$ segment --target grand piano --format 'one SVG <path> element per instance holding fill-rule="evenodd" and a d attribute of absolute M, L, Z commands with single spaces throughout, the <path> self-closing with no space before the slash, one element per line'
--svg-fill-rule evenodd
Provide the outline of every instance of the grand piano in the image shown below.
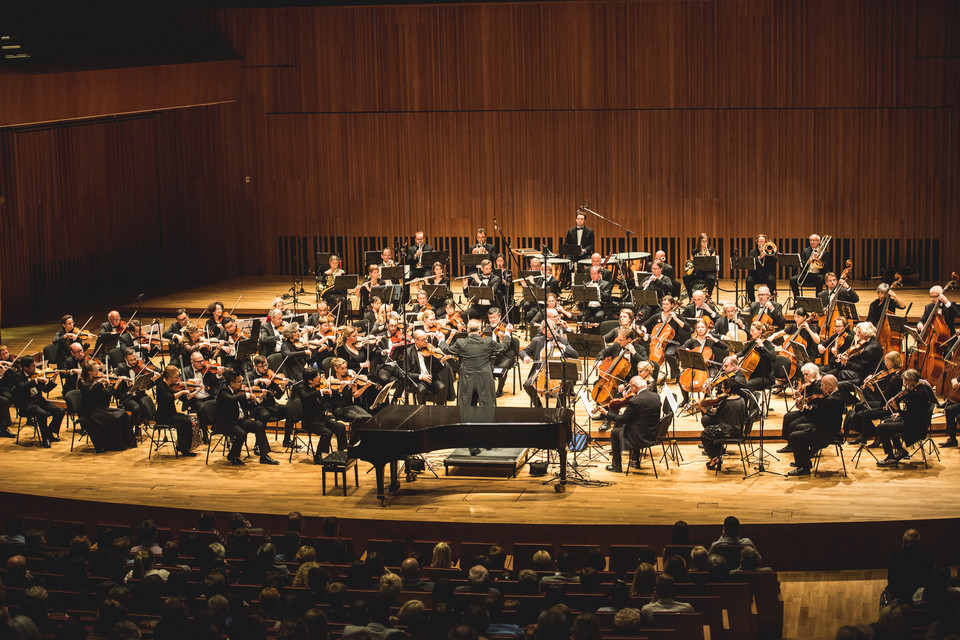
<path fill-rule="evenodd" d="M 377 483 L 377 496 L 382 506 L 386 504 L 384 485 L 384 466 L 389 463 L 391 471 L 390 493 L 399 491 L 397 462 L 411 455 L 442 449 L 464 447 L 531 447 L 558 450 L 560 463 L 560 483 L 554 487 L 559 492 L 565 489 L 567 444 L 572 436 L 573 410 L 561 408 L 473 407 L 410 405 L 390 405 L 368 420 L 354 423 L 351 428 L 350 457 L 370 462 L 375 468 Z"/>

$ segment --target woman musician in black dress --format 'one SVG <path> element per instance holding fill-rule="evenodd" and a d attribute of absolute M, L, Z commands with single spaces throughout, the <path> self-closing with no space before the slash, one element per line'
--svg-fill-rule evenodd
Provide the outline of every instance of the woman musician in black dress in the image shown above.
<path fill-rule="evenodd" d="M 82 422 L 97 453 L 108 451 L 119 451 L 135 447 L 136 441 L 130 419 L 125 410 L 118 408 L 109 408 L 110 403 L 118 394 L 116 385 L 119 380 L 108 378 L 101 370 L 97 361 L 89 360 L 83 365 L 81 375 L 78 385 L 82 398 L 80 414 Z"/>

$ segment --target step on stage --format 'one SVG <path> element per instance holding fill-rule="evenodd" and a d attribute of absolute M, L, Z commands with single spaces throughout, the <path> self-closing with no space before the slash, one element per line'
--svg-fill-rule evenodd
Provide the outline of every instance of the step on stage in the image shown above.
<path fill-rule="evenodd" d="M 445 475 L 449 475 L 450 467 L 460 467 L 466 469 L 478 470 L 482 469 L 494 471 L 503 470 L 507 472 L 507 477 L 514 477 L 519 469 L 523 467 L 530 458 L 531 451 L 526 448 L 484 448 L 472 454 L 469 448 L 457 448 L 443 459 Z"/>

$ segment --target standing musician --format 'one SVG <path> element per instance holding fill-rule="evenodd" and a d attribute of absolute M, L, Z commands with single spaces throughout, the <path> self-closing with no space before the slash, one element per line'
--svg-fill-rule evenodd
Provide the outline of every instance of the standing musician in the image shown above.
<path fill-rule="evenodd" d="M 143 424 L 147 414 L 143 408 L 143 400 L 147 397 L 146 390 L 152 386 L 159 377 L 160 373 L 145 363 L 134 349 L 127 347 L 122 350 L 124 361 L 115 368 L 115 373 L 120 379 L 116 387 L 118 398 L 118 404 L 131 416 L 131 423 L 135 429 Z M 134 391 L 134 383 L 144 376 L 151 379 L 151 383 L 143 389 Z"/>
<path fill-rule="evenodd" d="M 747 332 L 745 324 L 739 316 L 737 306 L 731 302 L 723 303 L 723 316 L 718 319 L 714 325 L 711 333 L 716 337 L 723 340 L 735 340 L 741 342 L 747 340 Z"/>
<path fill-rule="evenodd" d="M 100 327 L 99 336 L 103 336 L 111 334 L 117 334 L 122 332 L 125 325 L 121 320 L 120 313 L 114 309 L 107 314 L 107 321 L 101 324 Z"/>
<path fill-rule="evenodd" d="M 245 463 L 239 456 L 249 433 L 254 433 L 257 447 L 260 453 L 260 464 L 276 465 L 280 463 L 268 456 L 271 450 L 263 424 L 249 417 L 249 410 L 253 397 L 251 393 L 243 390 L 243 380 L 240 373 L 229 368 L 223 375 L 223 382 L 216 398 L 214 431 L 232 439 L 227 458 L 231 465 L 241 466 Z"/>
<path fill-rule="evenodd" d="M 515 354 L 519 349 L 519 340 L 512 336 L 513 326 L 502 320 L 500 308 L 492 307 L 488 310 L 487 323 L 482 335 L 488 335 L 496 343 L 504 342 L 506 349 L 494 357 L 492 365 L 495 369 L 500 369 L 499 376 L 495 372 L 495 377 L 499 377 L 497 388 L 496 397 L 502 397 L 504 387 L 510 371 L 516 364 L 516 358 Z"/>
<path fill-rule="evenodd" d="M 414 238 L 414 244 L 406 248 L 407 258 L 406 262 L 410 267 L 411 277 L 416 278 L 425 276 L 428 272 L 429 264 L 424 262 L 423 254 L 434 251 L 433 247 L 426 243 L 424 231 L 416 231 Z"/>
<path fill-rule="evenodd" d="M 833 272 L 828 272 L 825 277 L 826 288 L 818 293 L 817 296 L 821 301 L 825 310 L 829 305 L 830 301 L 836 294 L 837 300 L 845 302 L 854 303 L 859 302 L 859 296 L 855 290 L 849 286 L 845 280 L 838 280 L 837 274 Z"/>
<path fill-rule="evenodd" d="M 331 411 L 336 418 L 352 423 L 352 422 L 372 417 L 370 413 L 357 404 L 357 400 L 373 385 L 371 380 L 349 369 L 347 361 L 341 358 L 334 358 L 331 363 L 331 367 L 333 374 L 329 381 L 335 386 L 332 391 L 330 403 Z"/>
<path fill-rule="evenodd" d="M 314 464 L 320 464 L 322 460 L 322 454 L 330 449 L 332 438 L 336 435 L 338 450 L 344 450 L 347 445 L 346 431 L 343 424 L 333 419 L 328 413 L 328 401 L 325 396 L 329 397 L 332 392 L 328 387 L 324 378 L 317 369 L 309 369 L 304 372 L 303 382 L 294 387 L 295 396 L 301 400 L 303 411 L 301 421 L 301 428 L 319 437 L 314 456 Z"/>
<path fill-rule="evenodd" d="M 602 278 L 602 269 L 598 266 L 591 266 L 589 271 L 590 279 L 586 284 L 586 288 L 596 288 L 598 291 L 598 299 L 589 301 L 581 309 L 584 322 L 602 322 L 606 314 L 605 308 L 610 306 L 612 298 L 612 284 L 608 281 Z"/>
<path fill-rule="evenodd" d="M 78 388 L 82 397 L 80 416 L 86 432 L 97 453 L 108 451 L 120 451 L 138 446 L 128 414 L 122 409 L 110 409 L 109 405 L 115 394 L 115 386 L 102 372 L 98 364 L 89 360 L 82 367 L 82 373 L 78 382 Z"/>
<path fill-rule="evenodd" d="M 681 280 L 677 277 L 675 267 L 668 263 L 666 253 L 662 250 L 658 250 L 654 255 L 653 263 L 659 262 L 662 266 L 662 274 L 669 279 L 670 288 L 664 290 L 664 295 L 668 294 L 679 300 L 681 291 Z"/>
<path fill-rule="evenodd" d="M 803 279 L 803 286 L 807 287 L 814 286 L 818 297 L 823 289 L 824 283 L 823 276 L 818 268 L 809 263 L 813 260 L 820 260 L 824 265 L 828 265 L 827 251 L 821 251 L 821 237 L 817 234 L 812 234 L 808 239 L 809 245 L 802 250 L 800 256 L 802 265 L 808 265 L 806 269 L 790 277 L 790 284 L 794 299 L 800 297 L 800 275 L 805 271 Z"/>
<path fill-rule="evenodd" d="M 674 330 L 675 336 L 665 348 L 665 355 L 669 368 L 668 378 L 675 379 L 679 376 L 680 370 L 677 352 L 677 346 L 687 341 L 691 334 L 691 328 L 684 317 L 677 314 L 678 306 L 673 296 L 665 295 L 661 301 L 661 313 L 652 315 L 641 324 L 641 332 L 644 341 L 650 341 L 657 324 L 663 323 L 665 327 L 670 326 Z"/>
<path fill-rule="evenodd" d="M 69 391 L 77 389 L 80 376 L 83 372 L 82 368 L 84 364 L 91 360 L 86 354 L 84 346 L 80 342 L 75 342 L 70 345 L 69 350 L 70 355 L 67 357 L 62 366 L 61 375 L 62 395 L 66 395 Z M 0 419 L 2 419 L 3 413 L 3 408 L 0 404 Z"/>
<path fill-rule="evenodd" d="M 784 415 L 782 423 L 781 436 L 788 444 L 782 448 L 777 450 L 777 453 L 792 453 L 793 449 L 789 442 L 790 434 L 796 430 L 796 425 L 810 421 L 811 409 L 814 403 L 823 397 L 821 386 L 821 373 L 818 366 L 811 362 L 801 366 L 802 382 L 795 392 L 794 396 L 795 408 Z"/>
<path fill-rule="evenodd" d="M 55 380 L 46 380 L 43 374 L 37 374 L 36 363 L 32 357 L 26 356 L 19 359 L 14 367 L 10 368 L 5 376 L 10 375 L 9 385 L 12 395 L 13 403 L 22 418 L 35 418 L 41 435 L 41 446 L 50 449 L 50 442 L 59 442 L 59 429 L 65 415 L 65 411 L 52 403 L 42 395 L 50 392 L 57 384 Z"/>
<path fill-rule="evenodd" d="M 61 327 L 56 333 L 53 338 L 52 343 L 57 345 L 57 354 L 53 362 L 58 367 L 62 367 L 65 361 L 70 354 L 70 345 L 75 342 L 82 341 L 82 338 L 91 335 L 86 332 L 81 336 L 80 331 L 76 329 L 73 317 L 70 315 L 64 315 L 61 320 Z M 90 347 L 88 343 L 83 343 L 84 350 Z"/>
<path fill-rule="evenodd" d="M 219 301 L 214 301 L 207 306 L 207 311 L 210 315 L 205 325 L 205 336 L 211 338 L 217 338 L 223 329 L 223 321 L 226 314 L 223 303 Z"/>
<path fill-rule="evenodd" d="M 952 335 L 955 331 L 955 323 L 958 315 L 957 306 L 952 304 L 945 294 L 942 287 L 938 285 L 931 288 L 929 291 L 931 302 L 926 305 L 921 320 L 917 326 L 917 331 L 922 334 L 924 326 L 938 301 L 941 303 L 938 312 L 944 319 Z"/>
<path fill-rule="evenodd" d="M 261 354 L 268 355 L 280 352 L 283 338 L 281 334 L 283 326 L 283 314 L 281 310 L 275 309 L 271 309 L 267 315 L 267 321 L 260 327 L 260 341 L 259 350 Z"/>
<path fill-rule="evenodd" d="M 492 259 L 495 252 L 495 248 L 493 243 L 489 242 L 484 228 L 479 228 L 476 233 L 476 241 L 471 248 L 470 252 L 473 254 L 487 254 Z"/>
<path fill-rule="evenodd" d="M 181 382 L 179 369 L 175 366 L 169 365 L 164 368 L 161 379 L 156 385 L 157 412 L 156 417 L 157 424 L 169 425 L 177 430 L 176 447 L 182 457 L 195 457 L 197 454 L 191 450 L 193 437 L 193 423 L 187 415 L 176 411 L 176 400 L 187 401 L 196 395 L 202 387 L 191 389 Z"/>
<path fill-rule="evenodd" d="M 858 436 L 849 444 L 867 444 L 872 437 L 873 439 L 869 446 L 873 448 L 882 446 L 873 421 L 886 419 L 891 416 L 892 410 L 887 406 L 887 402 L 902 390 L 902 380 L 901 375 L 903 367 L 902 355 L 895 351 L 891 351 L 884 355 L 884 371 L 868 376 L 863 382 L 863 391 L 868 403 L 857 403 L 846 419 L 844 431 L 846 435 L 851 431 L 857 432 Z"/>
<path fill-rule="evenodd" d="M 720 319 L 720 314 L 708 300 L 708 295 L 702 290 L 694 290 L 691 296 L 691 303 L 682 308 L 681 315 L 695 322 L 700 319 L 704 319 L 708 325 L 708 329 L 712 329 L 714 324 Z"/>
<path fill-rule="evenodd" d="M 585 226 L 586 214 L 578 210 L 575 220 L 575 226 L 571 227 L 566 233 L 563 245 L 579 245 L 579 253 L 566 256 L 573 260 L 578 260 L 593 253 L 594 250 L 595 238 L 593 229 Z"/>
<path fill-rule="evenodd" d="M 782 312 L 782 304 L 771 301 L 771 290 L 766 286 L 762 286 L 757 289 L 757 301 L 751 302 L 749 310 L 753 322 L 761 322 L 782 329 L 785 327 L 785 319 Z M 770 318 L 771 322 L 766 322 L 766 318 Z"/>
<path fill-rule="evenodd" d="M 523 387 L 530 398 L 533 406 L 538 408 L 543 406 L 537 386 L 541 371 L 551 356 L 561 354 L 568 359 L 577 359 L 580 355 L 570 345 L 560 324 L 559 315 L 555 309 L 548 309 L 546 327 L 520 352 L 524 363 L 533 365 Z"/>
<path fill-rule="evenodd" d="M 175 313 L 175 319 L 161 335 L 168 340 L 173 341 L 179 340 L 183 336 L 183 332 L 190 323 L 189 313 L 183 308 L 178 308 Z"/>
<path fill-rule="evenodd" d="M 756 246 L 750 250 L 748 255 L 756 260 L 756 269 L 749 270 L 745 282 L 745 286 L 748 298 L 751 303 L 755 301 L 755 288 L 759 285 L 766 285 L 769 292 L 775 292 L 777 288 L 777 272 L 778 258 L 776 253 L 768 254 L 767 247 L 768 241 L 765 235 L 761 234 L 756 237 Z"/>
<path fill-rule="evenodd" d="M 745 382 L 745 386 L 752 391 L 758 391 L 772 386 L 774 382 L 773 377 L 773 370 L 777 355 L 773 344 L 765 339 L 766 325 L 760 322 L 753 322 L 750 326 L 750 337 L 743 350 L 736 354 L 742 365 L 745 357 L 753 352 L 758 355 L 759 359 L 753 372 Z"/>
<path fill-rule="evenodd" d="M 426 333 L 420 329 L 413 331 L 413 344 L 406 347 L 406 355 L 412 391 L 416 399 L 417 404 L 425 405 L 428 396 L 434 397 L 435 404 L 442 406 L 446 404 L 448 394 L 447 387 L 443 378 L 444 360 L 449 357 L 443 354 L 440 350 L 429 343 Z"/>
<path fill-rule="evenodd" d="M 733 438 L 740 437 L 743 433 L 747 420 L 747 408 L 745 399 L 738 395 L 738 391 L 742 388 L 734 378 L 726 378 L 720 384 L 720 402 L 711 409 L 705 412 L 700 420 L 704 428 L 700 437 L 704 452 L 709 458 L 706 465 L 709 470 L 717 470 L 721 468 L 725 448 L 724 441 Z"/>
<path fill-rule="evenodd" d="M 726 345 L 709 334 L 707 323 L 702 319 L 696 321 L 694 333 L 690 338 L 683 343 L 682 348 L 689 350 L 699 349 L 702 352 L 704 348 L 709 347 L 712 352 L 712 357 L 708 359 L 720 363 L 728 354 L 728 349 Z M 690 401 L 690 392 L 681 385 L 682 404 L 685 405 Z M 708 362 L 708 373 L 711 377 L 716 374 L 718 370 L 718 365 Z"/>
<path fill-rule="evenodd" d="M 496 342 L 481 335 L 482 325 L 481 320 L 474 318 L 467 323 L 468 334 L 466 338 L 459 339 L 453 344 L 442 349 L 444 352 L 459 357 L 461 367 L 458 406 L 462 407 L 478 405 L 483 406 L 496 406 L 496 391 L 493 376 L 492 359 L 505 351 L 507 347 L 506 341 Z M 508 324 L 504 335 L 511 335 L 512 327 Z"/>
<path fill-rule="evenodd" d="M 661 404 L 659 395 L 648 387 L 647 381 L 638 375 L 629 380 L 629 400 L 621 412 L 603 411 L 598 407 L 593 415 L 612 421 L 615 425 L 611 434 L 611 464 L 606 467 L 607 471 L 618 473 L 622 471 L 621 455 L 623 448 L 627 448 L 631 453 L 630 461 L 633 461 L 633 450 L 652 445 L 656 442 L 661 412 Z"/>
<path fill-rule="evenodd" d="M 196 387 L 196 394 L 181 397 L 182 406 L 197 415 L 204 444 L 209 441 L 209 434 L 208 429 L 214 422 L 215 399 L 222 382 L 220 370 L 216 370 L 208 366 L 199 350 L 190 355 L 189 363 L 183 368 L 181 377 L 188 388 Z"/>
<path fill-rule="evenodd" d="M 932 409 L 936 402 L 935 394 L 929 384 L 920 378 L 919 372 L 914 369 L 908 369 L 902 374 L 903 388 L 901 392 L 889 400 L 887 404 L 893 411 L 892 415 L 878 426 L 879 437 L 887 457 L 877 463 L 879 467 L 895 467 L 900 460 L 909 456 L 903 445 L 910 445 L 920 440 L 926 435 L 931 423 Z"/>
<path fill-rule="evenodd" d="M 488 259 L 484 259 L 480 265 L 480 273 L 473 273 L 465 281 L 465 286 L 483 286 L 492 288 L 495 296 L 498 291 L 500 286 L 500 279 L 497 275 L 493 274 L 493 263 Z M 482 320 L 486 315 L 493 301 L 489 299 L 479 299 L 467 309 L 467 313 L 470 318 L 474 318 Z"/>
<path fill-rule="evenodd" d="M 895 293 L 890 284 L 882 283 L 877 288 L 877 296 L 875 300 L 870 303 L 868 313 L 866 320 L 875 326 L 879 325 L 884 304 L 888 297 L 891 301 L 889 308 L 889 313 L 895 314 L 895 310 L 900 309 L 904 309 L 906 306 Z"/>
<path fill-rule="evenodd" d="M 695 284 L 702 283 L 706 288 L 707 295 L 712 297 L 717 281 L 717 269 L 703 270 L 693 270 L 693 258 L 697 257 L 712 256 L 716 258 L 718 254 L 715 248 L 711 245 L 709 236 L 705 233 L 701 233 L 695 242 L 696 248 L 689 261 L 688 273 L 683 277 L 683 282 L 688 292 L 692 295 Z"/>
<path fill-rule="evenodd" d="M 287 378 L 274 372 L 269 369 L 266 357 L 258 354 L 253 356 L 251 360 L 253 371 L 248 374 L 247 378 L 249 385 L 260 389 L 259 400 L 252 408 L 250 414 L 253 419 L 263 424 L 284 420 L 284 448 L 292 446 L 291 438 L 293 425 L 287 417 L 287 409 L 285 404 L 280 404 L 276 399 L 284 393 L 285 386 L 290 382 Z"/>
<path fill-rule="evenodd" d="M 285 323 L 281 332 L 283 339 L 281 346 L 281 352 L 285 359 L 282 373 L 295 382 L 299 382 L 303 377 L 303 370 L 314 352 L 309 348 L 305 347 L 298 342 L 300 338 L 299 324 L 295 323 Z"/>
<path fill-rule="evenodd" d="M 810 475 L 812 465 L 811 458 L 812 454 L 834 442 L 840 437 L 844 406 L 837 389 L 837 379 L 831 375 L 825 375 L 821 380 L 820 386 L 823 397 L 817 400 L 798 422 L 793 425 L 793 430 L 789 437 L 789 444 L 794 456 L 794 469 L 786 474 L 789 478 Z"/>

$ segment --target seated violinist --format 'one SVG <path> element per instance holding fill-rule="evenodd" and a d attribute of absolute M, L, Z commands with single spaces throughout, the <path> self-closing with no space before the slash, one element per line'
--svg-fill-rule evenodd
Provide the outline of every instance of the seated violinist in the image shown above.
<path fill-rule="evenodd" d="M 669 366 L 669 378 L 674 379 L 678 377 L 680 372 L 679 361 L 677 354 L 677 346 L 688 340 L 691 334 L 691 329 L 685 318 L 677 313 L 678 305 L 672 296 L 666 295 L 661 300 L 661 312 L 650 316 L 641 324 L 641 331 L 644 341 L 649 343 L 648 350 L 656 360 L 655 352 L 660 349 Z"/>
<path fill-rule="evenodd" d="M 218 336 L 223 329 L 223 320 L 226 315 L 223 303 L 219 301 L 214 301 L 207 306 L 207 311 L 210 315 L 205 325 L 205 333 L 207 338 L 214 338 Z"/>
<path fill-rule="evenodd" d="M 877 288 L 877 297 L 870 304 L 866 320 L 875 326 L 879 326 L 880 321 L 884 305 L 889 297 L 888 313 L 895 315 L 897 309 L 904 309 L 906 306 L 895 293 L 890 284 L 882 283 Z"/>
<path fill-rule="evenodd" d="M 313 353 L 311 349 L 304 347 L 300 341 L 300 331 L 297 323 L 285 323 L 281 332 L 283 339 L 281 350 L 285 360 L 281 372 L 296 383 L 303 379 L 303 371 Z"/>
<path fill-rule="evenodd" d="M 324 453 L 330 450 L 332 439 L 336 436 L 338 450 L 345 450 L 347 446 L 346 431 L 343 424 L 334 419 L 329 413 L 328 399 L 331 395 L 332 391 L 326 383 L 326 379 L 315 369 L 307 369 L 304 373 L 303 382 L 293 387 L 295 396 L 300 399 L 303 412 L 300 424 L 302 429 L 320 437 L 315 449 L 314 464 L 321 464 Z"/>
<path fill-rule="evenodd" d="M 571 347 L 561 326 L 558 312 L 554 309 L 547 309 L 547 325 L 520 353 L 524 363 L 533 365 L 528 376 L 523 385 L 534 407 L 542 407 L 543 404 L 539 397 L 541 393 L 547 393 L 552 385 L 560 381 L 552 381 L 547 378 L 548 370 L 541 373 L 548 360 L 552 357 L 563 357 L 569 359 L 579 359 L 579 353 Z"/>
<path fill-rule="evenodd" d="M 293 426 L 287 418 L 286 404 L 280 404 L 277 400 L 283 393 L 288 383 L 288 378 L 269 369 L 267 359 L 259 354 L 252 357 L 253 371 L 247 376 L 255 394 L 259 395 L 259 400 L 253 407 L 251 411 L 251 418 L 265 425 L 272 422 L 285 421 L 283 447 L 292 446 L 291 439 Z M 254 389 L 260 389 L 259 393 Z"/>
<path fill-rule="evenodd" d="M 493 359 L 494 375 L 498 380 L 496 397 L 502 397 L 504 387 L 510 371 L 516 364 L 515 352 L 519 350 L 519 340 L 512 336 L 513 326 L 501 317 L 500 308 L 492 307 L 488 310 L 487 319 L 487 324 L 484 328 L 483 335 L 489 335 L 494 343 L 504 343 L 506 349 L 496 354 Z"/>
<path fill-rule="evenodd" d="M 56 333 L 51 343 L 57 345 L 57 355 L 53 362 L 55 363 L 57 367 L 62 367 L 64 362 L 69 355 L 70 345 L 75 342 L 80 341 L 85 349 L 89 349 L 89 343 L 84 340 L 93 335 L 85 331 L 81 332 L 79 328 L 75 327 L 73 316 L 69 315 L 64 315 L 61 320 L 61 327 Z"/>
<path fill-rule="evenodd" d="M 371 417 L 370 413 L 358 405 L 356 401 L 373 383 L 370 379 L 349 369 L 347 362 L 341 358 L 334 358 L 331 364 L 333 374 L 330 379 L 332 390 L 330 405 L 331 411 L 336 418 L 349 422 L 353 422 Z"/>
<path fill-rule="evenodd" d="M 911 445 L 924 438 L 930 427 L 933 406 L 938 403 L 935 394 L 928 382 L 921 379 L 918 370 L 908 368 L 901 376 L 903 384 L 902 391 L 888 401 L 888 405 L 893 411 L 892 415 L 878 426 L 879 437 L 884 450 L 887 455 L 885 459 L 878 462 L 878 467 L 887 467 L 896 466 L 898 462 L 909 455 L 903 445 Z"/>
<path fill-rule="evenodd" d="M 282 311 L 277 309 L 271 309 L 268 313 L 266 322 L 261 326 L 260 333 L 260 341 L 259 350 L 261 355 L 268 355 L 280 352 L 283 338 L 281 332 L 284 324 Z"/>
<path fill-rule="evenodd" d="M 256 449 L 259 450 L 261 464 L 275 465 L 280 464 L 269 456 L 271 450 L 263 424 L 249 417 L 253 396 L 250 392 L 243 390 L 243 379 L 237 371 L 229 369 L 224 373 L 224 381 L 216 397 L 214 432 L 222 434 L 231 439 L 231 443 L 227 458 L 233 466 L 242 466 L 245 462 L 239 457 L 246 442 L 249 433 L 255 433 Z"/>
<path fill-rule="evenodd" d="M 148 360 L 159 352 L 158 348 L 152 345 L 151 335 L 145 334 L 139 320 L 134 318 L 127 325 L 126 331 L 121 336 L 118 346 L 122 348 L 130 348 L 138 352 L 143 360 Z"/>
<path fill-rule="evenodd" d="M 250 337 L 240 332 L 238 323 L 236 319 L 228 316 L 223 320 L 223 329 L 217 337 L 222 343 L 220 350 L 221 362 L 226 367 L 240 370 L 240 366 L 237 362 L 237 348 L 239 342 Z"/>
<path fill-rule="evenodd" d="M 80 416 L 86 432 L 97 453 L 108 451 L 120 451 L 130 448 L 136 447 L 137 443 L 129 417 L 123 409 L 110 409 L 110 403 L 116 395 L 116 383 L 108 379 L 102 372 L 98 364 L 89 359 L 82 367 L 82 372 L 78 384 L 82 397 Z"/>
<path fill-rule="evenodd" d="M 448 393 L 443 377 L 444 361 L 449 357 L 429 343 L 425 332 L 418 329 L 413 332 L 413 344 L 406 348 L 407 371 L 412 385 L 411 390 L 416 398 L 417 404 L 425 404 L 428 396 L 432 397 L 437 405 L 446 405 Z"/>
<path fill-rule="evenodd" d="M 781 436 L 788 444 L 776 452 L 779 453 L 790 453 L 794 451 L 789 443 L 790 434 L 795 430 L 795 425 L 800 424 L 805 421 L 809 422 L 812 404 L 824 396 L 821 389 L 821 374 L 819 368 L 814 363 L 806 363 L 801 368 L 802 381 L 796 390 L 794 396 L 795 408 L 784 415 L 781 431 Z"/>
<path fill-rule="evenodd" d="M 119 312 L 114 309 L 107 314 L 107 321 L 101 324 L 100 327 L 99 336 L 103 336 L 111 334 L 118 334 L 122 332 L 125 325 L 122 321 Z"/>
<path fill-rule="evenodd" d="M 884 370 L 878 373 L 870 375 L 864 379 L 862 389 L 866 403 L 858 402 L 845 420 L 844 431 L 845 436 L 852 431 L 859 434 L 850 444 L 869 444 L 870 449 L 882 446 L 879 439 L 873 420 L 883 420 L 889 417 L 892 413 L 886 402 L 902 390 L 902 380 L 903 360 L 899 352 L 891 351 L 884 355 Z"/>
<path fill-rule="evenodd" d="M 803 417 L 794 424 L 788 442 L 794 456 L 794 469 L 785 474 L 789 477 L 805 476 L 810 474 L 812 454 L 834 442 L 840 437 L 844 406 L 837 390 L 837 379 L 831 375 L 824 375 L 820 383 L 822 397 L 813 401 L 808 409 L 804 411 Z"/>
<path fill-rule="evenodd" d="M 876 329 L 870 322 L 861 322 L 856 325 L 854 341 L 849 349 L 838 354 L 837 359 L 840 364 L 838 377 L 841 381 L 839 386 L 842 391 L 849 392 L 852 385 L 860 386 L 865 378 L 877 370 L 883 355 L 883 347 L 876 338 Z"/>
<path fill-rule="evenodd" d="M 320 318 L 317 326 L 312 328 L 312 336 L 310 340 L 304 344 L 313 352 L 308 361 L 319 365 L 325 359 L 335 355 L 337 339 L 337 330 L 333 324 L 332 317 L 329 316 Z"/>
<path fill-rule="evenodd" d="M 5 383 L 11 391 L 13 403 L 22 418 L 35 418 L 41 435 L 41 446 L 48 449 L 52 442 L 59 442 L 59 430 L 65 414 L 64 410 L 50 402 L 43 394 L 51 391 L 57 384 L 55 380 L 48 380 L 42 372 L 38 374 L 35 360 L 29 356 L 23 356 L 4 375 Z"/>
<path fill-rule="evenodd" d="M 185 327 L 182 335 L 184 336 L 176 350 L 176 354 L 184 367 L 188 365 L 191 360 L 194 353 L 201 354 L 201 360 L 213 358 L 220 341 L 211 341 L 202 338 L 200 328 L 195 324 L 191 322 Z"/>
<path fill-rule="evenodd" d="M 78 388 L 78 382 L 81 375 L 83 365 L 90 360 L 82 344 L 78 342 L 75 342 L 69 346 L 69 355 L 64 362 L 61 369 L 62 393 L 64 395 L 70 391 Z M 0 415 L 2 415 L 2 409 L 0 409 Z"/>
<path fill-rule="evenodd" d="M 120 379 L 116 387 L 119 405 L 131 416 L 131 422 L 134 427 L 138 427 L 144 423 L 146 415 L 142 406 L 143 400 L 147 397 L 146 390 L 153 386 L 160 374 L 152 367 L 144 363 L 138 353 L 131 348 L 127 347 L 122 350 L 124 361 L 113 370 Z M 140 382 L 146 377 L 145 383 Z"/>
<path fill-rule="evenodd" d="M 615 424 L 611 436 L 611 464 L 606 467 L 607 471 L 618 473 L 622 472 L 621 454 L 625 447 L 630 453 L 630 462 L 634 461 L 634 450 L 653 445 L 657 439 L 661 410 L 661 403 L 659 395 L 648 387 L 647 381 L 638 375 L 629 380 L 629 399 L 620 413 L 596 409 L 601 412 L 599 416 L 611 421 Z"/>
<path fill-rule="evenodd" d="M 745 386 L 752 391 L 757 391 L 771 387 L 774 382 L 773 373 L 777 355 L 774 345 L 765 338 L 767 325 L 761 322 L 754 321 L 750 326 L 750 337 L 743 350 L 736 354 L 744 371 L 745 379 Z"/>
<path fill-rule="evenodd" d="M 156 418 L 157 424 L 168 425 L 177 430 L 176 447 L 182 457 L 194 457 L 198 454 L 191 451 L 193 436 L 193 423 L 187 415 L 179 412 L 176 407 L 176 400 L 187 401 L 191 398 L 196 396 L 201 387 L 190 389 L 180 380 L 180 371 L 176 366 L 168 365 L 164 370 L 160 380 L 156 386 L 156 399 L 157 409 Z"/>
<path fill-rule="evenodd" d="M 750 303 L 749 312 L 753 322 L 759 322 L 773 326 L 779 329 L 785 328 L 785 319 L 782 312 L 782 304 L 771 301 L 771 294 L 770 289 L 766 286 L 762 286 L 757 289 L 757 301 Z"/>
<path fill-rule="evenodd" d="M 191 324 L 189 315 L 184 308 L 176 309 L 175 319 L 161 335 L 168 340 L 173 341 L 181 339 L 183 333 L 188 325 Z"/>
<path fill-rule="evenodd" d="M 704 428 L 700 436 L 704 454 L 710 457 L 706 465 L 709 470 L 716 470 L 720 468 L 725 451 L 724 440 L 740 437 L 746 424 L 747 418 L 747 406 L 744 398 L 739 395 L 738 391 L 742 388 L 735 378 L 727 378 L 720 383 L 720 389 L 719 402 L 703 413 L 701 423 Z"/>
<path fill-rule="evenodd" d="M 222 382 L 222 368 L 210 365 L 198 350 L 191 354 L 189 362 L 183 369 L 181 378 L 188 389 L 196 392 L 192 395 L 188 394 L 180 398 L 183 407 L 197 415 L 204 443 L 209 440 L 208 427 L 213 424 L 214 417 L 215 399 Z"/>
<path fill-rule="evenodd" d="M 416 295 L 416 301 L 413 305 L 411 311 L 412 314 L 416 314 L 417 322 L 422 322 L 422 315 L 425 311 L 435 309 L 429 301 L 427 294 L 422 288 Z"/>
<path fill-rule="evenodd" d="M 435 311 L 429 310 L 423 313 L 423 329 L 429 342 L 435 346 L 446 340 L 441 324 L 436 318 Z"/>

